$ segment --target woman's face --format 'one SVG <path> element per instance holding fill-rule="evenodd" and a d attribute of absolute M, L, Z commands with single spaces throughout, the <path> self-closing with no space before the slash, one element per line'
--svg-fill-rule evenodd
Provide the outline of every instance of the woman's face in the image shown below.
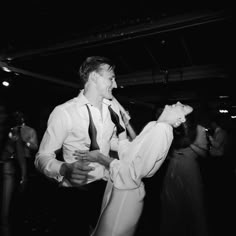
<path fill-rule="evenodd" d="M 170 105 L 166 105 L 165 108 L 166 109 L 172 114 L 172 119 L 180 122 L 182 123 L 186 121 L 185 116 L 189 114 L 193 111 L 193 108 L 191 106 L 183 104 L 179 102 L 175 103 L 177 104 Z"/>

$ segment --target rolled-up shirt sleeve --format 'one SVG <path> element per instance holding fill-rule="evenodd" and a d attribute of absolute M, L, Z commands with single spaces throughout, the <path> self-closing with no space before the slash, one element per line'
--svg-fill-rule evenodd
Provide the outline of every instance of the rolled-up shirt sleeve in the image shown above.
<path fill-rule="evenodd" d="M 142 178 L 147 177 L 145 178 L 151 177 L 154 175 L 164 161 L 168 153 L 171 144 L 173 139 L 173 128 L 168 124 L 164 123 L 150 122 L 136 138 L 132 142 L 124 141 L 119 143 L 118 151 L 120 160 L 114 160 L 110 165 L 110 175 L 115 187 L 121 189 L 132 189 L 137 188 L 141 185 Z"/>
<path fill-rule="evenodd" d="M 56 107 L 50 115 L 48 122 L 47 128 L 41 141 L 40 146 L 35 158 L 35 164 L 36 168 L 47 176 L 56 180 L 61 181 L 63 177 L 60 175 L 59 171 L 63 162 L 56 159 L 55 151 L 59 150 L 62 146 L 63 142 L 67 135 L 69 123 L 68 117 L 65 111 L 57 107 Z"/>

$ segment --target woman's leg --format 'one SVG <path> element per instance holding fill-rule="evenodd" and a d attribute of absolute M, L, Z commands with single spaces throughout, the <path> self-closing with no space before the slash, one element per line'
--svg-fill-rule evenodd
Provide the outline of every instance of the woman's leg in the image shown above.
<path fill-rule="evenodd" d="M 106 207 L 101 214 L 98 224 L 93 236 L 130 236 L 134 235 L 138 222 L 142 212 L 143 206 L 143 199 L 145 194 L 143 184 L 142 184 L 140 188 L 129 190 L 121 190 L 114 188 L 112 190 L 111 196 L 109 201 Z"/>

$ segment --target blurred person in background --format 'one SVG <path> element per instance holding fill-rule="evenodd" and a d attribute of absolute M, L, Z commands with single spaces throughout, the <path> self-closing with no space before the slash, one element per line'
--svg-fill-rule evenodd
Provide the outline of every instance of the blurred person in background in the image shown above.
<path fill-rule="evenodd" d="M 26 124 L 26 119 L 24 114 L 20 111 L 16 111 L 9 115 L 8 124 L 8 131 L 6 135 L 3 147 L 1 153 L 0 158 L 3 164 L 1 173 L 2 177 L 1 202 L 1 232 L 3 236 L 7 235 L 11 235 L 11 231 L 14 227 L 14 219 L 18 216 L 22 216 L 21 208 L 24 212 L 23 201 L 24 193 L 26 189 L 29 178 L 30 168 L 33 166 L 28 163 L 33 163 L 33 159 L 35 153 L 38 148 L 38 142 L 36 130 Z"/>
<path fill-rule="evenodd" d="M 160 236 L 170 236 L 175 235 L 190 236 L 205 236 L 209 235 L 209 232 L 207 220 L 207 213 L 205 197 L 204 184 L 198 159 L 206 158 L 208 154 L 208 144 L 206 131 L 206 127 L 198 123 L 195 112 L 194 112 L 186 117 L 186 121 L 174 130 L 174 138 L 169 152 L 167 158 L 167 168 L 163 180 L 161 194 L 161 200 L 160 207 L 161 211 L 160 218 Z"/>

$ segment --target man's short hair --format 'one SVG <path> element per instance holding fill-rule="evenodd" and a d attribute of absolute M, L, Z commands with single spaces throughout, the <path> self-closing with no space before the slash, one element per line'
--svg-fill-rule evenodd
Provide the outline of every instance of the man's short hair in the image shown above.
<path fill-rule="evenodd" d="M 112 70 L 116 69 L 115 68 L 115 66 L 113 62 L 108 58 L 100 56 L 89 56 L 91 57 L 87 57 L 81 65 L 79 69 L 79 74 L 80 78 L 84 84 L 88 81 L 89 74 L 94 71 L 99 72 L 99 69 L 100 71 L 102 65 L 106 64 L 109 65 Z"/>

